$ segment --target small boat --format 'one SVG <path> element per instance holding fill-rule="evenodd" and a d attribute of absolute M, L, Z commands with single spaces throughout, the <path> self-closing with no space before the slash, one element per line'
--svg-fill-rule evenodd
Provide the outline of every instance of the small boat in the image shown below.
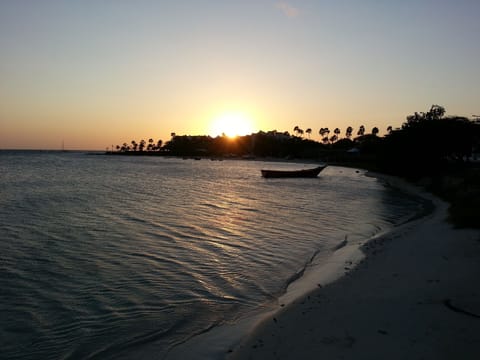
<path fill-rule="evenodd" d="M 262 169 L 261 172 L 263 177 L 268 178 L 308 178 L 317 177 L 320 172 L 327 166 L 325 165 L 314 168 L 297 170 L 266 170 Z"/>

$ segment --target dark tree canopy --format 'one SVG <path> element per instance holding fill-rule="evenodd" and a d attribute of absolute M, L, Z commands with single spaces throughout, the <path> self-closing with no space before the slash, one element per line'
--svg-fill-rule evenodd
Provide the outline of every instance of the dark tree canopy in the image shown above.
<path fill-rule="evenodd" d="M 352 138 L 354 129 L 349 125 L 342 136 L 341 128 L 336 128 L 332 131 L 326 127 L 321 127 L 318 133 L 321 137 L 319 142 L 301 136 L 305 133 L 310 136 L 312 129 L 302 130 L 298 124 L 293 129 L 295 136 L 286 132 L 268 131 L 239 137 L 232 139 L 225 136 L 214 137 L 178 135 L 172 131 L 171 139 L 164 144 L 160 139 L 156 144 L 154 139 L 134 141 L 117 146 L 117 153 L 132 155 L 220 156 L 248 156 L 288 158 L 310 158 L 328 161 L 356 161 L 367 162 L 379 170 L 399 175 L 421 176 L 440 172 L 449 164 L 459 164 L 467 162 L 475 150 L 479 152 L 480 134 L 480 123 L 464 117 L 452 116 L 445 116 L 445 108 L 439 105 L 432 105 L 427 112 L 416 112 L 407 117 L 401 128 L 394 130 L 390 125 L 387 129 L 387 134 L 383 137 L 378 136 L 379 128 L 373 127 L 370 134 L 366 133 L 365 126 L 360 125 L 356 133 L 358 137 Z"/>
<path fill-rule="evenodd" d="M 442 168 L 452 163 L 459 163 L 467 161 L 472 155 L 473 149 L 478 145 L 480 136 L 480 125 L 464 117 L 443 117 L 446 109 L 434 104 L 429 111 L 424 113 L 416 113 L 408 116 L 401 130 L 391 131 L 385 138 L 379 157 L 382 167 L 394 173 L 416 174 L 420 176 L 424 174 L 441 172 Z"/>

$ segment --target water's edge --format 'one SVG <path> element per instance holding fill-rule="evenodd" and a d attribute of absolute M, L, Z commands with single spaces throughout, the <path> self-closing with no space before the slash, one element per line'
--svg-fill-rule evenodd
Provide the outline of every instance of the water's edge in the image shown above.
<path fill-rule="evenodd" d="M 312 290 L 341 276 L 362 259 L 365 242 L 415 218 L 424 205 L 417 197 L 406 194 L 376 177 L 367 177 L 364 170 L 331 166 L 316 179 L 267 180 L 260 176 L 263 167 L 296 168 L 310 165 L 297 163 L 234 161 L 214 162 L 172 159 L 90 156 L 67 153 L 2 153 L 1 168 L 0 228 L 6 241 L 1 242 L 2 325 L 0 329 L 3 356 L 20 359 L 36 357 L 141 359 L 162 358 L 223 358 L 258 322 Z"/>
<path fill-rule="evenodd" d="M 347 275 L 363 262 L 368 255 L 363 249 L 371 242 L 394 238 L 396 234 L 405 232 L 419 221 L 423 221 L 435 211 L 435 205 L 429 196 L 420 189 L 398 178 L 386 176 L 378 173 L 366 172 L 365 176 L 377 178 L 386 187 L 390 187 L 402 192 L 422 199 L 422 209 L 409 218 L 389 230 L 378 233 L 366 239 L 359 241 L 349 242 L 348 237 L 333 248 L 334 252 L 327 260 L 318 261 L 316 252 L 302 269 L 290 278 L 283 294 L 268 304 L 258 308 L 255 312 L 239 319 L 233 323 L 210 327 L 199 334 L 194 334 L 186 341 L 171 348 L 164 359 L 168 360 L 185 359 L 224 359 L 243 343 L 246 337 L 262 322 L 273 318 L 276 314 L 317 289 L 332 283 Z"/>

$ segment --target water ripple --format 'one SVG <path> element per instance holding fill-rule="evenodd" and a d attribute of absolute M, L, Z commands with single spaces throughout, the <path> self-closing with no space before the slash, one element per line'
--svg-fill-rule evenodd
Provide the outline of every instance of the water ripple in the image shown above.
<path fill-rule="evenodd" d="M 63 153 L 39 154 L 10 153 L 2 156 L 0 186 L 0 317 L 0 347 L 5 358 L 14 359 L 42 358 L 130 358 L 133 352 L 139 357 L 155 354 L 160 358 L 173 346 L 220 323 L 230 321 L 275 299 L 292 280 L 300 276 L 315 254 L 328 257 L 348 233 L 349 241 L 359 241 L 408 219 L 422 207 L 422 203 L 384 187 L 374 179 L 359 175 L 353 170 L 330 167 L 317 179 L 266 180 L 260 177 L 260 168 L 264 166 L 292 166 L 287 164 L 233 161 L 213 162 L 197 162 L 174 159 L 91 156 Z"/>

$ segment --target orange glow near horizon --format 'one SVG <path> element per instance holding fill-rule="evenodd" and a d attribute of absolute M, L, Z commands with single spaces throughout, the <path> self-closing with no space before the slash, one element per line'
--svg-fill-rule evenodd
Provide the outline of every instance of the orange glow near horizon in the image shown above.
<path fill-rule="evenodd" d="M 215 117 L 211 122 L 210 127 L 209 134 L 214 137 L 223 135 L 224 134 L 230 138 L 234 138 L 238 136 L 248 135 L 254 132 L 253 119 L 248 115 L 242 112 L 225 112 Z"/>

